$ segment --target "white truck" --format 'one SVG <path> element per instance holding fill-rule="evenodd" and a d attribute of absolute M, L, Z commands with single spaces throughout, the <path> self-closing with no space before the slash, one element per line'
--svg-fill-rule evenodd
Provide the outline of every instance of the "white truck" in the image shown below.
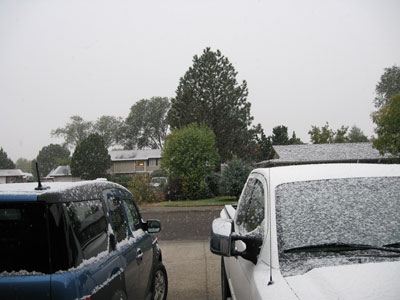
<path fill-rule="evenodd" d="M 221 275 L 222 299 L 240 299 L 247 300 L 270 299 L 314 299 L 318 300 L 331 299 L 365 299 L 400 300 L 400 165 L 364 164 L 322 164 L 279 167 L 266 169 L 256 169 L 250 174 L 236 207 L 228 205 L 221 211 L 220 218 L 214 219 L 211 230 L 210 249 L 214 254 L 221 255 Z"/>

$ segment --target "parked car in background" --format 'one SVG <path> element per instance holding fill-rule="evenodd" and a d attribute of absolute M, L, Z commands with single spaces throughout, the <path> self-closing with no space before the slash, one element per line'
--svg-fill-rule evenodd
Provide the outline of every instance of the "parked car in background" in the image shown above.
<path fill-rule="evenodd" d="M 212 252 L 221 256 L 222 299 L 298 299 L 353 299 L 382 299 L 391 300 L 400 299 L 400 165 L 348 164 L 323 164 L 279 167 L 267 169 L 255 169 L 250 175 L 240 197 L 237 208 L 229 205 L 221 211 L 221 217 L 214 220 L 212 225 L 210 247 Z"/>
<path fill-rule="evenodd" d="M 150 185 L 154 187 L 163 187 L 167 182 L 167 178 L 165 177 L 153 177 L 151 180 Z"/>
<path fill-rule="evenodd" d="M 9 184 L 0 186 L 0 299 L 114 299 L 151 299 L 166 300 L 168 287 L 166 270 L 162 262 L 162 254 L 156 238 L 152 234 L 161 230 L 160 222 L 156 220 L 143 221 L 138 208 L 130 192 L 120 185 L 104 180 L 91 181 L 71 183 L 48 183 L 46 187 L 36 188 L 37 184 Z"/>

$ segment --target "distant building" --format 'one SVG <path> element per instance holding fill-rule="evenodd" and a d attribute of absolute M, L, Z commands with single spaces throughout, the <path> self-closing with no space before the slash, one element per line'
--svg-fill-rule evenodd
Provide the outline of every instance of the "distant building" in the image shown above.
<path fill-rule="evenodd" d="M 109 174 L 116 175 L 135 175 L 139 174 L 144 175 L 150 174 L 154 171 L 160 169 L 161 159 L 161 149 L 152 149 L 148 150 L 115 150 L 109 152 L 112 162 L 112 167 L 108 171 Z"/>
<path fill-rule="evenodd" d="M 275 154 L 273 159 L 264 161 L 257 163 L 257 167 L 269 167 L 290 165 L 307 164 L 334 163 L 400 163 L 399 159 L 391 155 L 381 155 L 378 150 L 372 147 L 372 143 L 336 143 L 332 144 L 306 144 L 296 145 L 274 146 Z"/>
<path fill-rule="evenodd" d="M 71 173 L 70 168 L 69 166 L 58 166 L 58 167 L 52 170 L 44 179 L 45 181 L 58 182 L 71 182 L 80 181 L 81 179 L 77 177 L 73 177 Z"/>
<path fill-rule="evenodd" d="M 0 169 L 0 184 L 11 183 L 19 183 L 26 182 L 26 174 L 24 173 L 19 169 Z"/>

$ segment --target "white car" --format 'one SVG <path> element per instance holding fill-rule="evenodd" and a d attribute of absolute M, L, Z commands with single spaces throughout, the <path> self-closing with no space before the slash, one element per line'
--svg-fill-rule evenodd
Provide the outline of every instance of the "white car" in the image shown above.
<path fill-rule="evenodd" d="M 165 177 L 153 177 L 150 182 L 150 185 L 154 187 L 160 187 L 164 186 L 167 182 L 167 178 Z"/>
<path fill-rule="evenodd" d="M 240 197 L 237 208 L 227 205 L 221 212 L 221 218 L 215 219 L 212 225 L 210 247 L 212 252 L 221 256 L 222 299 L 257 299 L 309 299 L 324 300 L 369 299 L 400 300 L 400 165 L 354 164 L 322 164 L 315 165 L 290 166 L 254 170 L 250 175 Z"/>

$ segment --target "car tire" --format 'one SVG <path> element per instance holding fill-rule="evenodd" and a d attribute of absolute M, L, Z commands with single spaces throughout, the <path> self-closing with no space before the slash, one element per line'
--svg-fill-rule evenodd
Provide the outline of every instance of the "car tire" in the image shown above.
<path fill-rule="evenodd" d="M 167 273 L 164 265 L 160 262 L 156 267 L 154 273 L 152 287 L 152 295 L 151 299 L 154 300 L 165 300 L 167 299 L 168 287 L 168 282 Z"/>
<path fill-rule="evenodd" d="M 231 294 L 228 282 L 226 275 L 224 260 L 223 256 L 222 258 L 221 256 L 221 284 L 222 296 L 222 300 L 226 300 L 231 299 Z"/>

